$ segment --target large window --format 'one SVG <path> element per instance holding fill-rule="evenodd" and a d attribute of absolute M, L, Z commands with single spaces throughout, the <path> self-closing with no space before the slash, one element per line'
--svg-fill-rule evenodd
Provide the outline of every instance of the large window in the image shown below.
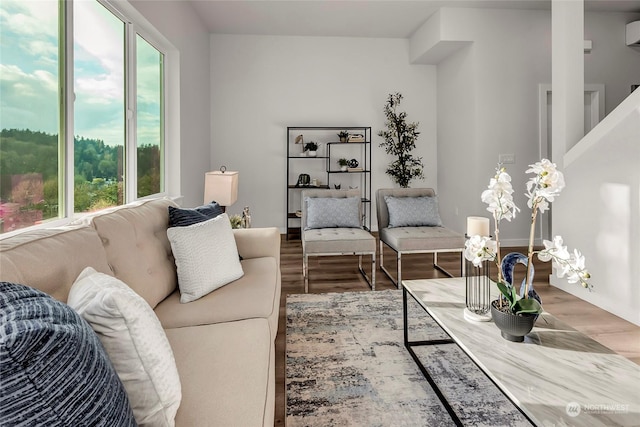
<path fill-rule="evenodd" d="M 0 63 L 0 232 L 14 231 L 59 216 L 59 181 L 61 174 L 59 131 L 60 116 L 59 105 L 59 51 L 58 6 L 57 2 L 9 0 L 3 0 L 0 4 L 0 38 L 1 42 Z"/>
<path fill-rule="evenodd" d="M 0 56 L 0 234 L 59 218 L 69 218 L 76 212 L 88 212 L 165 192 L 164 137 L 165 53 L 145 38 L 137 27 L 119 11 L 97 0 L 70 1 L 60 0 L 3 0 L 0 4 L 0 34 L 2 42 Z M 66 81 L 72 82 L 72 91 L 64 87 Z"/>

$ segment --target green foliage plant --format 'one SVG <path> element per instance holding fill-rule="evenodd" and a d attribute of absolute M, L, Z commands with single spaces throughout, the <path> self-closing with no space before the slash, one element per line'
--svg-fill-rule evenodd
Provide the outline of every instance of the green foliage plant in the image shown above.
<path fill-rule="evenodd" d="M 348 160 L 345 158 L 341 158 L 336 162 L 340 165 L 338 166 L 348 166 Z"/>
<path fill-rule="evenodd" d="M 315 142 L 312 141 L 307 143 L 304 145 L 305 151 L 316 151 L 318 148 L 318 144 Z"/>
<path fill-rule="evenodd" d="M 424 167 L 421 157 L 414 157 L 410 152 L 416 148 L 416 141 L 420 133 L 417 129 L 419 122 L 414 122 L 408 123 L 406 119 L 407 115 L 406 112 L 398 112 L 397 109 L 400 104 L 403 97 L 399 92 L 388 96 L 387 101 L 384 107 L 384 113 L 386 117 L 386 130 L 382 130 L 377 134 L 385 140 L 379 146 L 384 148 L 386 153 L 396 157 L 396 159 L 388 165 L 386 172 L 393 180 L 403 188 L 408 188 L 410 183 L 414 179 L 424 179 L 423 171 Z"/>

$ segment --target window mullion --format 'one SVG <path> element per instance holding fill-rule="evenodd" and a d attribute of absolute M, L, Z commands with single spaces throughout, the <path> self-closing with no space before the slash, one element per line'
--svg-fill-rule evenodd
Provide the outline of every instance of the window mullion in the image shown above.
<path fill-rule="evenodd" d="M 133 24 L 127 22 L 125 37 L 125 58 L 126 124 L 125 159 L 126 172 L 125 179 L 125 192 L 126 200 L 128 203 L 137 199 L 137 105 L 136 57 L 136 32 Z"/>
<path fill-rule="evenodd" d="M 60 0 L 59 5 L 60 33 L 59 54 L 60 104 L 59 145 L 60 170 L 58 181 L 58 187 L 59 207 L 62 211 L 59 216 L 71 219 L 74 214 L 74 106 L 75 97 L 74 90 L 74 55 L 73 6 L 73 1 Z"/>

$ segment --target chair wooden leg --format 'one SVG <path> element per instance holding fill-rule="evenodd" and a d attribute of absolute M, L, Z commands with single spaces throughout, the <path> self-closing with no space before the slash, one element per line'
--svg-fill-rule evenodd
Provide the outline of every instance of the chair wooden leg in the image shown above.
<path fill-rule="evenodd" d="M 308 274 L 309 276 L 308 267 L 308 256 L 307 254 L 303 254 L 303 268 L 304 288 L 304 292 L 308 294 Z"/>
<path fill-rule="evenodd" d="M 398 289 L 402 289 L 402 278 L 401 280 L 402 275 L 402 271 L 401 256 L 402 256 L 401 252 L 397 252 L 397 280 L 396 284 Z"/>

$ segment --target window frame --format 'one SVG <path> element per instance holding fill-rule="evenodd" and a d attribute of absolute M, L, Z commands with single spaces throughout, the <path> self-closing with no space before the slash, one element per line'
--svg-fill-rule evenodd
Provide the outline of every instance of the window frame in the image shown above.
<path fill-rule="evenodd" d="M 141 13 L 125 0 L 93 0 L 99 3 L 125 23 L 125 109 L 126 113 L 125 126 L 125 190 L 124 205 L 139 200 L 167 197 L 180 200 L 180 159 L 179 52 Z M 93 214 L 88 212 L 74 212 L 74 43 L 73 12 L 74 0 L 58 0 L 58 45 L 59 93 L 58 98 L 59 118 L 58 141 L 59 163 L 58 183 L 59 217 L 47 220 L 39 224 L 0 234 L 0 240 L 31 230 L 56 227 L 66 225 L 85 216 Z M 163 58 L 161 77 L 163 86 L 161 100 L 162 132 L 161 151 L 162 185 L 163 191 L 147 196 L 137 197 L 137 154 L 136 109 L 137 88 L 136 83 L 136 35 L 139 35 L 162 54 Z"/>

